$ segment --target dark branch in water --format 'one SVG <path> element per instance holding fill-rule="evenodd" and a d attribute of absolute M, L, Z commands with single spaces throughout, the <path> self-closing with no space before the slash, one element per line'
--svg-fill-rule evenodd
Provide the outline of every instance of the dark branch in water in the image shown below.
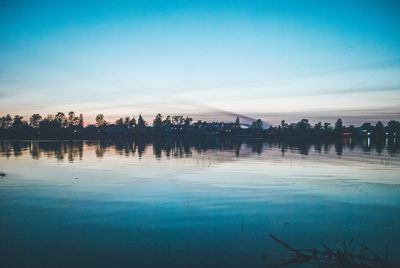
<path fill-rule="evenodd" d="M 308 257 L 299 251 L 293 248 L 286 243 L 274 236 L 270 234 L 269 236 L 276 242 L 280 244 L 291 251 L 295 253 L 295 255 L 298 255 L 296 256 L 303 258 L 304 258 Z"/>
<path fill-rule="evenodd" d="M 296 249 L 280 239 L 270 234 L 270 238 L 274 241 L 290 251 L 295 256 L 268 267 L 272 268 L 285 267 L 294 264 L 299 264 L 308 262 L 312 265 L 319 267 L 337 267 L 360 268 L 379 268 L 390 267 L 387 260 L 388 248 L 386 247 L 385 259 L 383 258 L 373 251 L 365 246 L 361 245 L 360 253 L 355 253 L 352 247 L 352 241 L 347 242 L 343 241 L 343 249 L 333 249 L 322 243 L 321 242 L 322 249 L 312 248 L 314 249 Z"/>

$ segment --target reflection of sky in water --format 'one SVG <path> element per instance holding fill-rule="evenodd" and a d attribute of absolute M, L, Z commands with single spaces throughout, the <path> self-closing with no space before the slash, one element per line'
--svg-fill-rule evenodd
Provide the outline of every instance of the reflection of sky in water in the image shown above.
<path fill-rule="evenodd" d="M 389 247 L 389 258 L 399 262 L 394 253 L 399 251 L 400 234 L 399 157 L 385 149 L 381 153 L 355 146 L 352 150 L 345 146 L 341 155 L 337 155 L 334 146 L 320 153 L 313 146 L 305 156 L 294 149 L 284 152 L 275 145 L 264 144 L 259 154 L 249 144 L 242 144 L 239 156 L 228 145 L 225 149 L 197 150 L 192 148 L 184 154 L 173 154 L 168 158 L 163 150 L 160 158 L 153 155 L 154 147 L 149 144 L 141 155 L 111 145 L 101 148 L 105 152 L 99 157 L 99 145 L 83 143 L 81 147 L 63 145 L 65 149 L 40 150 L 38 159 L 32 157 L 32 143 L 22 144 L 20 155 L 15 157 L 13 146 L 3 143 L 0 167 L 7 175 L 0 183 L 0 257 L 17 266 L 23 266 L 32 261 L 54 266 L 59 261 L 67 266 L 94 264 L 98 266 L 136 264 L 140 266 L 207 266 L 217 267 L 223 264 L 230 267 L 257 266 L 262 267 L 286 252 L 266 237 L 271 232 L 298 247 L 313 247 L 322 242 L 334 245 L 336 241 L 354 238 L 355 244 L 364 243 L 382 253 L 387 243 Z M 63 161 L 54 157 L 64 150 L 66 155 Z M 271 257 L 269 261 L 261 259 L 263 253 Z M 68 154 L 75 154 L 74 161 L 68 161 Z"/>

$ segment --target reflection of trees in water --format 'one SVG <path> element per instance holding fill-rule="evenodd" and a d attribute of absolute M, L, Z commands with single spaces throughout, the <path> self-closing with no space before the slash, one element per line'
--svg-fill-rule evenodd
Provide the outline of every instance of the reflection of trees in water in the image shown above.
<path fill-rule="evenodd" d="M 303 155 L 308 155 L 311 145 L 304 143 L 300 143 L 298 149 L 299 147 L 299 152 Z"/>
<path fill-rule="evenodd" d="M 95 151 L 96 155 L 98 158 L 102 158 L 105 152 L 105 147 L 99 142 L 100 143 L 96 144 Z"/>
<path fill-rule="evenodd" d="M 361 147 L 364 152 L 370 152 L 371 150 L 371 143 L 370 138 L 367 138 L 363 140 L 361 144 Z"/>
<path fill-rule="evenodd" d="M 84 143 L 83 141 L 53 142 L 54 141 L 14 141 L 11 142 L 5 141 L 0 142 L 0 153 L 8 158 L 12 155 L 17 156 L 21 156 L 25 152 L 29 153 L 33 159 L 38 159 L 42 156 L 53 157 L 57 159 L 62 160 L 66 158 L 66 156 L 69 161 L 73 161 L 77 158 L 82 160 L 84 148 L 83 149 Z"/>
<path fill-rule="evenodd" d="M 384 140 L 379 140 L 375 142 L 375 146 L 377 154 L 378 153 L 382 153 L 384 149 L 385 144 Z"/>
<path fill-rule="evenodd" d="M 386 147 L 388 148 L 388 152 L 391 154 L 395 154 L 399 153 L 400 149 L 400 144 L 396 139 L 395 137 L 394 139 L 390 139 L 388 140 L 387 138 L 386 143 Z"/>
<path fill-rule="evenodd" d="M 30 145 L 30 153 L 33 159 L 39 159 L 40 155 L 39 142 L 37 141 L 32 141 Z"/>
<path fill-rule="evenodd" d="M 376 152 L 380 154 L 386 152 L 391 155 L 398 154 L 400 147 L 399 143 L 394 139 L 371 140 L 367 139 L 355 141 L 350 139 L 340 140 L 333 142 L 328 142 L 318 141 L 313 143 L 293 141 L 287 142 L 267 142 L 260 140 L 249 140 L 217 139 L 212 139 L 184 140 L 159 140 L 151 142 L 143 140 L 131 141 L 121 141 L 117 142 L 109 141 L 61 141 L 57 142 L 51 141 L 4 141 L 0 142 L 0 152 L 2 156 L 8 158 L 12 156 L 19 157 L 25 153 L 29 154 L 34 160 L 44 156 L 53 157 L 61 161 L 65 159 L 72 162 L 78 159 L 82 159 L 85 151 L 94 150 L 97 158 L 102 158 L 109 150 L 124 156 L 136 156 L 141 157 L 145 154 L 146 150 L 150 147 L 155 158 L 160 159 L 164 156 L 167 158 L 185 158 L 192 157 L 194 153 L 199 154 L 207 152 L 230 152 L 237 157 L 246 155 L 250 153 L 260 155 L 268 151 L 269 147 L 277 147 L 283 157 L 288 151 L 295 154 L 308 155 L 310 151 L 317 153 L 327 153 L 334 152 L 338 155 L 342 155 L 345 150 L 351 151 L 358 147 L 363 152 Z"/>
<path fill-rule="evenodd" d="M 314 145 L 314 148 L 315 152 L 320 153 L 322 152 L 322 144 L 320 143 L 318 143 Z"/>
<path fill-rule="evenodd" d="M 11 143 L 6 142 L 2 142 L 0 147 L 2 155 L 6 157 L 7 158 L 9 158 L 12 154 L 13 150 L 11 144 Z"/>
<path fill-rule="evenodd" d="M 324 149 L 324 153 L 328 153 L 330 151 L 331 145 L 330 143 L 324 143 L 324 147 L 323 145 Z"/>
<path fill-rule="evenodd" d="M 342 155 L 343 151 L 343 143 L 340 141 L 336 141 L 334 144 L 336 154 L 338 155 Z"/>
<path fill-rule="evenodd" d="M 297 142 L 291 141 L 293 142 L 289 142 L 281 143 L 283 142 L 277 143 L 272 143 L 273 146 L 278 146 L 276 147 L 280 148 L 281 154 L 283 156 L 285 156 L 286 152 L 288 151 L 292 153 L 299 153 L 303 155 L 308 155 L 309 152 L 312 146 L 312 144 L 306 143 Z"/>
<path fill-rule="evenodd" d="M 263 151 L 263 142 L 259 142 L 255 141 L 254 142 L 250 142 L 246 144 L 251 150 L 251 152 L 256 154 L 261 155 L 261 154 Z"/>

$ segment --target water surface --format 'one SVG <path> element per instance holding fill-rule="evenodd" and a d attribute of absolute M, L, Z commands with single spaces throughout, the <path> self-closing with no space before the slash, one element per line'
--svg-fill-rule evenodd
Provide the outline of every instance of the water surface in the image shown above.
<path fill-rule="evenodd" d="M 0 170 L 8 174 L 0 182 L 0 260 L 5 267 L 267 267 L 291 256 L 286 250 L 267 236 L 273 234 L 297 248 L 319 247 L 321 241 L 334 247 L 351 240 L 355 247 L 364 244 L 383 255 L 387 246 L 391 264 L 400 264 L 400 258 L 396 255 L 400 250 L 400 160 L 398 149 L 392 140 L 378 145 L 366 140 L 358 145 L 347 144 L 287 145 L 259 142 L 220 142 L 189 144 L 182 143 L 152 144 L 128 142 L 115 144 L 92 141 L 81 142 L 23 141 L 2 141 L 0 145 Z"/>

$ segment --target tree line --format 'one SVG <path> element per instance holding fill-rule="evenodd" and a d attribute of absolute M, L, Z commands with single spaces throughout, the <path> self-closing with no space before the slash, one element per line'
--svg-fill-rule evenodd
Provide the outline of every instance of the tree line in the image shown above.
<path fill-rule="evenodd" d="M 120 118 L 114 122 L 107 122 L 103 114 L 96 115 L 95 124 L 84 125 L 84 118 L 82 114 L 77 115 L 72 111 L 67 114 L 60 112 L 43 117 L 39 114 L 34 114 L 26 120 L 22 116 L 16 115 L 13 118 L 10 114 L 0 117 L 0 138 L 5 139 L 110 139 L 117 138 L 117 139 L 177 137 L 221 136 L 259 138 L 288 139 L 306 139 L 352 137 L 356 138 L 365 137 L 377 138 L 394 137 L 400 135 L 400 121 L 390 120 L 386 125 L 379 121 L 375 124 L 366 122 L 359 126 L 350 125 L 345 127 L 341 118 L 332 125 L 327 122 L 321 122 L 311 125 L 307 118 L 294 123 L 288 123 L 283 119 L 279 125 L 266 127 L 265 123 L 260 119 L 255 120 L 248 126 L 242 125 L 238 116 L 233 122 L 217 122 L 195 121 L 191 118 L 180 115 L 168 116 L 164 117 L 158 113 L 150 125 L 140 114 L 137 120 L 133 117 Z"/>

